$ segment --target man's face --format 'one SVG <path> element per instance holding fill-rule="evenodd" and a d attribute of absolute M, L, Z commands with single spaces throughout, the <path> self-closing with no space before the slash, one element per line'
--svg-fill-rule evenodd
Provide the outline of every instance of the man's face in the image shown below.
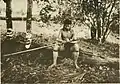
<path fill-rule="evenodd" d="M 65 24 L 65 28 L 68 30 L 71 29 L 71 24 Z"/>

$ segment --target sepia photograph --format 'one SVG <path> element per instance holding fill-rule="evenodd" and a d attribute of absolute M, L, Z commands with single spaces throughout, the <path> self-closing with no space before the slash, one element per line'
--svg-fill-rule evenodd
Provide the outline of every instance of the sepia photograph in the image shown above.
<path fill-rule="evenodd" d="M 1 59 L 0 67 L 1 67 L 0 71 L 1 84 L 9 83 L 14 84 L 24 83 L 28 84 L 47 83 L 72 83 L 72 84 L 76 83 L 80 84 L 81 83 L 120 83 L 120 58 L 119 54 L 120 50 L 119 48 L 120 44 L 119 26 L 120 22 L 120 1 L 118 0 L 0 0 L 0 44 L 1 42 L 0 49 Z"/>

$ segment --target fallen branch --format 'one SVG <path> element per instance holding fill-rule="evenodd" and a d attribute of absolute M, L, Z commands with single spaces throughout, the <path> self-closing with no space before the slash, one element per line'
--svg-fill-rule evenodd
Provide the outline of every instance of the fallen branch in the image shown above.
<path fill-rule="evenodd" d="M 20 54 L 29 52 L 42 49 L 45 48 L 53 46 L 54 45 L 47 45 L 49 46 L 44 46 L 32 49 L 21 51 L 9 54 L 4 55 L 2 56 L 7 57 Z"/>
<path fill-rule="evenodd" d="M 86 73 L 81 73 L 83 74 L 80 74 L 77 76 L 72 79 L 74 80 L 82 80 L 84 76 Z"/>
<path fill-rule="evenodd" d="M 86 72 L 81 73 L 79 72 L 77 73 L 71 73 L 67 75 L 64 76 L 62 81 L 61 82 L 65 81 L 66 80 L 71 79 L 72 81 L 75 80 L 73 81 L 78 80 L 82 80 L 84 76 L 86 73 Z"/>

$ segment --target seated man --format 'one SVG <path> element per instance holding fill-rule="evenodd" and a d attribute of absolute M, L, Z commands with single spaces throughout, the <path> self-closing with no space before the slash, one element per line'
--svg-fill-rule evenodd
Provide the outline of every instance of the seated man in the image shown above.
<path fill-rule="evenodd" d="M 58 51 L 61 50 L 59 51 L 64 50 L 65 50 L 66 46 L 68 46 L 69 47 L 73 57 L 74 57 L 74 63 L 76 68 L 79 68 L 77 64 L 77 60 L 79 55 L 79 47 L 76 41 L 74 40 L 76 40 L 75 37 L 74 31 L 71 29 L 71 24 L 72 24 L 71 20 L 67 19 L 64 21 L 64 26 L 63 27 L 60 31 L 58 37 L 57 42 L 61 42 L 63 44 L 59 46 L 57 43 L 53 46 L 53 64 L 50 66 L 48 67 L 51 68 L 57 64 Z M 69 44 L 71 45 L 68 45 Z"/>

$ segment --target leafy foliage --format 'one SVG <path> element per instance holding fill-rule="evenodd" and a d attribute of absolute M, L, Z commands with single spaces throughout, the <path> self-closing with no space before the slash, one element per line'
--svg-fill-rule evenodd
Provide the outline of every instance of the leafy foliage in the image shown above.
<path fill-rule="evenodd" d="M 101 38 L 102 38 L 102 42 L 104 42 L 108 35 L 111 31 L 111 28 L 114 28 L 118 29 L 117 25 L 115 28 L 115 21 L 117 23 L 118 23 L 117 21 L 117 17 L 116 19 L 114 18 L 116 14 L 117 16 L 118 14 L 118 8 L 116 8 L 116 7 L 118 3 L 118 1 L 116 0 L 107 1 L 105 0 L 84 0 L 83 5 L 83 12 L 85 16 L 85 19 L 89 22 L 85 23 L 87 22 L 83 22 L 86 24 L 91 28 L 93 27 L 93 30 L 96 30 L 94 31 L 92 32 L 95 34 L 97 33 L 95 32 L 97 29 L 98 31 L 98 39 Z M 114 26 L 114 27 L 112 26 L 113 24 Z M 96 36 L 97 35 L 93 36 L 96 37 Z M 109 30 L 110 28 L 110 32 Z"/>

